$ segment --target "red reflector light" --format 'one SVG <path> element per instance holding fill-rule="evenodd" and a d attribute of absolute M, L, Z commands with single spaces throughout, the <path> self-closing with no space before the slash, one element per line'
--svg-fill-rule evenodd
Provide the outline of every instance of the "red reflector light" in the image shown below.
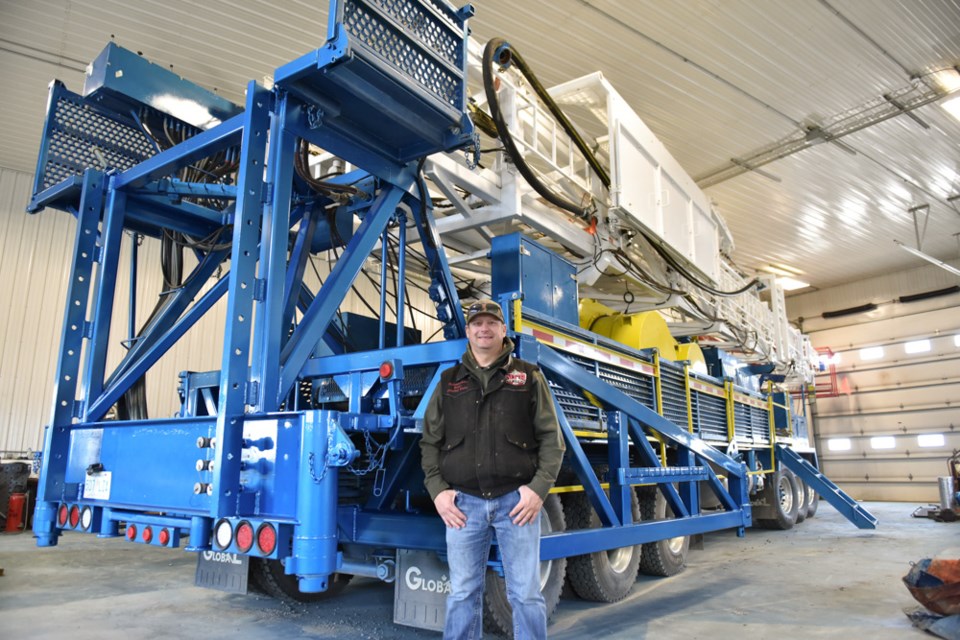
<path fill-rule="evenodd" d="M 170 535 L 169 530 L 165 528 L 161 529 L 158 535 L 158 540 L 161 545 L 165 546 L 169 544 L 170 540 Z"/>
<path fill-rule="evenodd" d="M 141 537 L 143 541 L 147 543 L 151 542 L 153 537 L 153 533 L 151 527 L 146 526 L 142 532 Z"/>
<path fill-rule="evenodd" d="M 126 532 L 125 534 L 127 539 L 131 541 L 135 540 L 137 536 L 137 530 L 136 525 L 132 524 L 128 524 L 126 528 Z"/>
<path fill-rule="evenodd" d="M 379 368 L 379 374 L 381 378 L 388 378 L 392 375 L 394 370 L 392 363 L 387 361 L 382 363 Z"/>
<path fill-rule="evenodd" d="M 275 550 L 277 542 L 277 536 L 276 531 L 271 524 L 265 523 L 260 526 L 257 532 L 257 544 L 259 551 L 265 555 L 270 555 Z"/>
<path fill-rule="evenodd" d="M 80 516 L 80 511 L 78 505 L 71 505 L 69 513 L 69 520 L 70 526 L 75 528 L 79 524 Z"/>
<path fill-rule="evenodd" d="M 68 520 L 68 516 L 69 510 L 66 504 L 61 504 L 58 509 L 58 523 L 61 527 L 65 526 Z"/>
<path fill-rule="evenodd" d="M 237 526 L 235 532 L 235 543 L 238 550 L 242 553 L 246 553 L 252 548 L 254 541 L 254 530 L 251 524 L 246 521 L 241 521 Z"/>

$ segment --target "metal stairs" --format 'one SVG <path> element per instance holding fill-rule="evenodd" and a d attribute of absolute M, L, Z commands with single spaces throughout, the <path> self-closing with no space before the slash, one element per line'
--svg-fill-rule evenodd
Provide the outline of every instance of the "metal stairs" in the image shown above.
<path fill-rule="evenodd" d="M 875 529 L 879 521 L 854 499 L 843 491 L 816 468 L 797 453 L 781 444 L 777 444 L 775 448 L 776 459 L 793 472 L 818 493 L 825 500 L 833 506 L 852 523 L 860 529 Z"/>

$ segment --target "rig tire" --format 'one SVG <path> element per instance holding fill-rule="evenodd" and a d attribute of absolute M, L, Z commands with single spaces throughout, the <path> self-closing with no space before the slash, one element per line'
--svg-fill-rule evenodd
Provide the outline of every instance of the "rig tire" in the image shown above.
<path fill-rule="evenodd" d="M 773 507 L 774 519 L 758 519 L 756 523 L 759 527 L 774 530 L 789 530 L 796 524 L 798 507 L 797 492 L 794 475 L 782 466 L 778 466 L 775 472 L 771 474 L 763 489 L 763 497 L 767 504 Z"/>
<path fill-rule="evenodd" d="M 808 485 L 805 485 L 807 496 L 807 509 L 806 516 L 808 519 L 814 517 L 817 512 L 820 499 L 819 494 Z"/>
<path fill-rule="evenodd" d="M 679 573 L 684 567 L 687 554 L 689 550 L 690 536 L 679 536 L 648 543 L 643 545 L 640 567 L 640 572 L 645 575 L 661 577 L 667 577 Z M 673 513 L 661 491 L 656 487 L 639 487 L 637 491 L 639 498 L 642 521 L 652 521 L 670 519 L 674 517 Z"/>
<path fill-rule="evenodd" d="M 268 595 L 281 600 L 305 603 L 315 602 L 334 598 L 346 588 L 353 576 L 348 574 L 332 574 L 328 588 L 325 592 L 315 593 L 304 593 L 299 590 L 297 576 L 284 573 L 284 566 L 280 560 L 260 558 L 250 558 L 250 576 L 258 587 Z"/>
<path fill-rule="evenodd" d="M 797 489 L 797 502 L 798 506 L 797 525 L 805 521 L 807 517 L 808 507 L 808 498 L 807 485 L 800 477 L 793 473 L 795 482 Z"/>
<path fill-rule="evenodd" d="M 635 583 L 641 560 L 642 544 L 626 547 L 571 557 L 568 560 L 567 577 L 573 591 L 584 600 L 599 602 L 616 602 L 627 596 Z M 595 529 L 601 526 L 600 519 L 585 493 L 570 494 L 565 500 L 564 508 L 568 529 Z M 632 520 L 639 523 L 641 516 L 639 502 L 635 493 L 631 491 Z"/>

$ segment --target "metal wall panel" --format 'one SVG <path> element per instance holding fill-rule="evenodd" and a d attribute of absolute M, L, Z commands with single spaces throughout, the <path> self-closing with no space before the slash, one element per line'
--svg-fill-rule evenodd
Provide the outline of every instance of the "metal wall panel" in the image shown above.
<path fill-rule="evenodd" d="M 828 347 L 840 357 L 834 368 L 837 382 L 836 397 L 819 397 L 816 402 L 816 424 L 822 465 L 827 475 L 858 498 L 934 502 L 938 500 L 937 478 L 946 473 L 945 459 L 960 446 L 960 300 L 960 293 L 909 303 L 899 302 L 899 297 L 949 287 L 956 278 L 940 268 L 930 267 L 891 275 L 787 300 L 791 317 L 807 315 L 803 323 L 816 347 Z M 879 303 L 876 311 L 832 319 L 809 319 L 825 311 L 852 307 L 870 302 Z M 906 344 L 918 340 L 930 340 L 929 352 L 907 353 Z M 922 446 L 918 436 L 943 435 L 942 446 Z M 862 348 L 881 347 L 884 355 L 875 359 L 863 359 Z M 816 379 L 821 388 L 829 384 L 829 370 Z M 830 449 L 843 439 L 849 439 L 849 450 Z M 873 438 L 893 438 L 888 449 Z"/>
<path fill-rule="evenodd" d="M 72 251 L 74 220 L 68 216 L 44 215 L 30 216 L 24 213 L 32 185 L 31 175 L 0 168 L 0 306 L 0 451 L 19 452 L 40 449 L 42 428 L 51 408 L 54 371 L 53 355 L 60 338 L 60 329 L 68 268 L 66 258 Z"/>
<path fill-rule="evenodd" d="M 874 321 L 886 318 L 905 318 L 912 315 L 938 309 L 953 309 L 952 314 L 960 307 L 960 292 L 909 303 L 898 302 L 899 297 L 949 289 L 960 284 L 956 275 L 936 266 L 925 265 L 818 291 L 787 296 L 786 301 L 789 318 L 800 325 L 805 332 L 817 332 L 833 328 L 842 328 L 865 321 Z M 848 309 L 869 303 L 877 304 L 877 310 L 825 320 L 821 316 L 822 312 Z M 960 269 L 960 259 L 947 262 Z M 890 251 L 894 251 L 896 246 L 891 246 Z"/>

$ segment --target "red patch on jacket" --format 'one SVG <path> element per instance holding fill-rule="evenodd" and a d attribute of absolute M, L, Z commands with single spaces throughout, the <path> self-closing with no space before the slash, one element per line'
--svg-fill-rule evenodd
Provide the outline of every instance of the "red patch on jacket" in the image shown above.
<path fill-rule="evenodd" d="M 506 375 L 505 379 L 505 383 L 514 386 L 521 386 L 525 384 L 527 379 L 527 374 L 522 371 L 511 371 Z"/>
<path fill-rule="evenodd" d="M 447 393 L 460 393 L 467 390 L 469 386 L 469 380 L 461 380 L 459 381 L 453 381 L 448 384 L 446 389 Z"/>

